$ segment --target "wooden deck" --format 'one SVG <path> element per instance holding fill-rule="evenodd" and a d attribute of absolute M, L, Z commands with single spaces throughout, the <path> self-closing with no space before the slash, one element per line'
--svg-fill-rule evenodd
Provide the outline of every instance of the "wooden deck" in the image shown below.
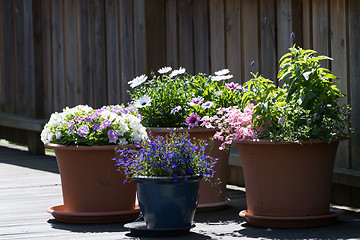
<path fill-rule="evenodd" d="M 50 155 L 44 156 L 35 156 L 30 154 L 21 147 L 14 149 L 12 145 L 0 143 L 0 239 L 103 239 L 140 239 L 129 236 L 127 230 L 123 228 L 123 224 L 68 224 L 56 222 L 51 215 L 45 212 L 46 208 L 52 205 L 62 204 L 62 195 L 59 175 L 55 157 Z M 340 217 L 337 223 L 333 226 L 310 229 L 287 230 L 255 228 L 250 226 L 238 216 L 238 212 L 246 208 L 245 193 L 235 186 L 228 186 L 228 195 L 231 200 L 230 204 L 225 209 L 215 212 L 207 212 L 197 213 L 195 219 L 196 226 L 188 235 L 173 237 L 173 239 L 290 239 L 308 238 L 317 239 L 360 239 L 360 209 L 348 209 L 344 215 Z"/>

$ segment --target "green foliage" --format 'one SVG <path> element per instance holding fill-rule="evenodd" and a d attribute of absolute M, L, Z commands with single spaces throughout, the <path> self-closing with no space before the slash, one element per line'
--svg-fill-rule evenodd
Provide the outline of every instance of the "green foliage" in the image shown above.
<path fill-rule="evenodd" d="M 324 56 L 314 56 L 317 52 L 313 50 L 304 50 L 294 45 L 289 52 L 280 59 L 280 67 L 278 75 L 278 79 L 283 82 L 282 87 L 277 87 L 269 80 L 257 75 L 244 85 L 250 90 L 244 103 L 252 102 L 256 104 L 254 108 L 253 121 L 253 127 L 257 129 L 258 137 L 280 141 L 300 142 L 300 140 L 321 139 L 330 142 L 337 138 L 347 137 L 348 133 L 348 129 L 350 109 L 349 105 L 340 106 L 338 102 L 340 98 L 344 97 L 340 90 L 334 84 L 333 80 L 338 78 L 327 69 L 321 67 L 319 61 L 324 60 L 331 60 L 331 58 Z"/>
<path fill-rule="evenodd" d="M 138 109 L 143 118 L 142 123 L 148 127 L 183 127 L 187 126 L 191 127 L 186 120 L 192 114 L 196 114 L 200 118 L 204 116 L 211 116 L 216 114 L 216 109 L 220 107 L 225 107 L 237 105 L 242 93 L 241 86 L 234 83 L 230 83 L 238 89 L 231 89 L 231 86 L 225 80 L 231 78 L 231 75 L 218 75 L 214 77 L 200 73 L 196 75 L 187 74 L 183 68 L 174 71 L 170 68 L 166 67 L 167 71 L 165 73 L 160 70 L 161 74 L 157 76 L 155 73 L 151 73 L 152 80 L 146 81 L 139 81 L 139 85 L 135 84 L 133 92 L 129 92 L 131 100 L 135 106 L 137 101 L 145 96 L 149 97 L 150 103 L 143 106 L 137 105 Z M 195 99 L 201 99 L 200 104 L 190 104 Z M 180 74 L 172 74 L 176 71 L 178 71 L 183 70 Z M 200 126 L 200 122 L 196 122 L 196 126 Z"/>

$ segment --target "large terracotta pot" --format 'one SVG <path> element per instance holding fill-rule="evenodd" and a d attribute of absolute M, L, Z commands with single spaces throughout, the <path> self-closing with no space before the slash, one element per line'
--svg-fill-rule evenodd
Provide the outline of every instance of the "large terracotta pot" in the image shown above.
<path fill-rule="evenodd" d="M 246 190 L 247 206 L 247 210 L 240 213 L 241 216 L 246 217 L 249 223 L 253 225 L 267 227 L 304 227 L 326 225 L 336 218 L 339 214 L 330 212 L 330 206 L 332 175 L 334 162 L 338 145 L 338 141 L 330 144 L 319 140 L 313 140 L 312 143 L 306 141 L 301 144 L 282 142 L 275 143 L 269 140 L 245 140 L 243 141 L 236 141 L 235 140 L 242 164 Z"/>
<path fill-rule="evenodd" d="M 226 189 L 228 169 L 228 164 L 229 152 L 219 150 L 221 142 L 217 140 L 212 140 L 213 135 L 215 134 L 216 130 L 203 128 L 195 128 L 191 129 L 185 128 L 149 128 L 153 136 L 164 136 L 170 132 L 177 132 L 179 133 L 188 132 L 191 138 L 207 140 L 211 142 L 207 148 L 207 154 L 213 157 L 219 159 L 214 168 L 216 172 L 212 180 L 214 183 L 218 178 L 222 181 L 220 186 L 214 185 L 213 187 L 210 182 L 204 180 L 200 180 L 199 199 L 198 210 L 214 210 L 219 209 L 223 207 L 227 204 Z"/>
<path fill-rule="evenodd" d="M 46 146 L 54 149 L 60 173 L 64 205 L 57 208 L 69 215 L 69 222 L 73 222 L 76 217 L 76 222 L 81 222 L 78 216 L 83 216 L 83 222 L 96 222 L 96 216 L 100 216 L 99 221 L 104 222 L 114 222 L 122 219 L 121 215 L 122 211 L 128 215 L 132 212 L 134 216 L 140 210 L 135 208 L 136 194 L 136 184 L 132 182 L 124 184 L 124 175 L 115 169 L 115 163 L 112 159 L 115 155 L 114 148 L 117 146 L 65 146 L 54 144 L 47 144 Z M 125 220 L 131 220 L 126 217 Z M 92 215 L 95 219 L 91 219 Z M 108 220 L 105 216 L 109 216 Z M 73 219 L 71 217 L 72 212 Z"/>

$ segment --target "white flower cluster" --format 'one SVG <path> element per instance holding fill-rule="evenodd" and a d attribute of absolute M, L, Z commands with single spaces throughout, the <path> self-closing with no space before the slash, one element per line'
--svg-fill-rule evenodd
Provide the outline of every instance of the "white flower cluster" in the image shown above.
<path fill-rule="evenodd" d="M 129 109 L 119 105 L 113 106 L 105 106 L 99 109 L 94 109 L 86 105 L 78 105 L 78 106 L 71 108 L 66 107 L 61 113 L 56 112 L 52 114 L 48 122 L 45 126 L 41 134 L 41 140 L 45 143 L 54 143 L 66 145 L 85 145 L 128 144 L 136 142 L 142 142 L 146 140 L 148 136 L 145 128 L 141 123 L 141 118 L 137 113 L 135 109 Z"/>

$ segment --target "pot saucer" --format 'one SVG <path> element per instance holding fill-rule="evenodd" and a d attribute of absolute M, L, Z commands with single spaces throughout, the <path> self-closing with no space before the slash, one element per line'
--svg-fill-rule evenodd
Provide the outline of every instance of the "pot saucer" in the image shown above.
<path fill-rule="evenodd" d="M 297 228 L 318 227 L 323 226 L 330 225 L 336 222 L 337 218 L 345 212 L 345 211 L 333 208 L 330 208 L 329 214 L 313 216 L 290 217 L 260 216 L 250 214 L 245 210 L 241 211 L 238 216 L 245 217 L 249 224 L 254 226 L 270 228 Z"/>
<path fill-rule="evenodd" d="M 192 224 L 192 225 L 188 227 L 178 228 L 147 228 L 145 221 L 141 221 L 137 222 L 133 222 L 125 224 L 124 227 L 125 228 L 130 230 L 130 235 L 135 236 L 159 237 L 180 235 L 185 234 L 189 232 L 191 228 L 195 227 L 195 224 Z"/>
<path fill-rule="evenodd" d="M 135 209 L 122 211 L 102 212 L 64 212 L 64 205 L 55 205 L 57 206 L 52 206 L 47 209 L 46 212 L 51 213 L 55 219 L 60 222 L 73 223 L 106 223 L 125 222 L 132 221 L 138 218 L 140 213 L 140 209 L 139 206 L 135 206 Z"/>

